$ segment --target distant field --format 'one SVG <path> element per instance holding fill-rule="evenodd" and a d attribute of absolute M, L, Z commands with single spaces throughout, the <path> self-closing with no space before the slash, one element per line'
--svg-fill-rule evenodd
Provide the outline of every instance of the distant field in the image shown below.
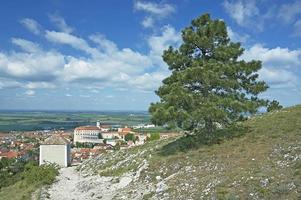
<path fill-rule="evenodd" d="M 94 125 L 98 120 L 105 124 L 116 125 L 137 125 L 143 123 L 149 123 L 150 117 L 147 112 L 124 112 L 120 111 L 120 112 L 115 111 L 109 112 L 110 111 L 102 112 L 78 112 L 48 111 L 0 111 L 0 131 L 28 131 L 35 130 L 58 129 L 72 129 L 78 126 L 85 125 Z"/>

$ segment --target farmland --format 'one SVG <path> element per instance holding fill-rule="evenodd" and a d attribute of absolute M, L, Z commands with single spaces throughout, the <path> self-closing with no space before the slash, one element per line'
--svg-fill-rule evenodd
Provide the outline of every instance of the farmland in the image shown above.
<path fill-rule="evenodd" d="M 102 112 L 74 111 L 12 111 L 0 111 L 0 131 L 26 131 L 39 130 L 62 129 L 66 129 L 64 130 L 72 129 L 75 127 L 83 125 L 94 125 L 96 121 L 100 121 L 104 124 L 119 126 L 129 125 L 127 126 L 135 125 L 143 123 L 149 123 L 150 117 L 148 113 L 144 111 L 108 111 Z"/>

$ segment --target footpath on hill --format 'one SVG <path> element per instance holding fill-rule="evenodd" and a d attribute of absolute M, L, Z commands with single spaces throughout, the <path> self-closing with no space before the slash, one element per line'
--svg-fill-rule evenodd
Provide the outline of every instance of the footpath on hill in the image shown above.
<path fill-rule="evenodd" d="M 118 183 L 114 183 L 114 178 L 110 177 L 92 176 L 86 176 L 81 174 L 75 170 L 75 167 L 64 168 L 60 169 L 60 173 L 56 180 L 59 180 L 49 187 L 49 188 L 42 192 L 42 199 L 45 198 L 53 200 L 69 200 L 86 199 L 84 200 L 95 199 L 110 200 L 117 194 L 119 189 L 123 188 L 131 182 L 131 177 L 123 177 Z"/>

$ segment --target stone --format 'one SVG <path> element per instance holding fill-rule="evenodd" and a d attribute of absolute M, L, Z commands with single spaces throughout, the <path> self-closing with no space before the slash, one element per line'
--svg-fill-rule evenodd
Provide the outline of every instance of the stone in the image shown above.
<path fill-rule="evenodd" d="M 269 185 L 269 180 L 270 179 L 266 178 L 262 180 L 260 180 L 260 183 L 261 187 L 267 187 L 268 183 Z"/>

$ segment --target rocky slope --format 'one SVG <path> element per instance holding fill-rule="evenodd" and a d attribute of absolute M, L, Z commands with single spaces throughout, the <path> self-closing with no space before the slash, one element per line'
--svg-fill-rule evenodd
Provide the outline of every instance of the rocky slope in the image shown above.
<path fill-rule="evenodd" d="M 149 143 L 144 146 L 126 150 L 122 150 L 101 155 L 95 159 L 88 160 L 76 168 L 77 172 L 73 171 L 75 179 L 71 190 L 75 195 L 65 199 L 181 199 L 290 199 L 301 199 L 301 106 L 291 108 L 251 118 L 241 125 L 247 128 L 237 137 L 225 139 L 214 145 L 202 145 L 197 149 L 166 156 L 159 153 L 163 146 L 175 139 L 165 140 Z M 66 180 L 60 187 L 67 191 L 69 187 Z M 59 199 L 52 195 L 50 199 Z"/>

